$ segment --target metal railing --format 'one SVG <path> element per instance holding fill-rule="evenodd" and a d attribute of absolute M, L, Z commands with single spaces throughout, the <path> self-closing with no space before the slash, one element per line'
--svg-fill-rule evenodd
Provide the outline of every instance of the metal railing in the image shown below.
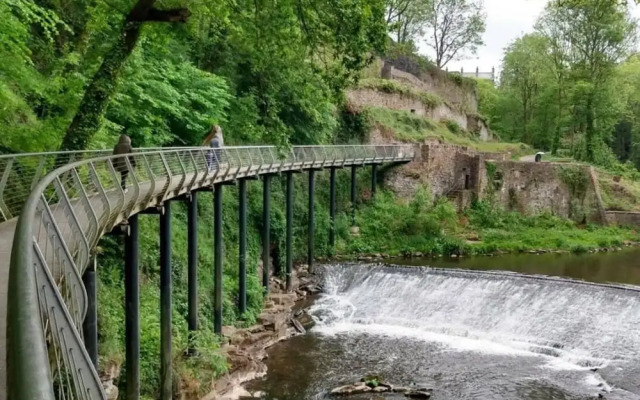
<path fill-rule="evenodd" d="M 184 148 L 158 151 L 151 150 L 120 156 L 105 155 L 100 152 L 85 153 L 75 161 L 54 170 L 36 184 L 31 183 L 26 189 L 29 193 L 18 221 L 12 249 L 9 284 L 7 347 L 8 353 L 8 393 L 10 399 L 105 399 L 99 376 L 84 348 L 81 328 L 87 305 L 87 297 L 81 279 L 100 237 L 133 214 L 181 194 L 219 182 L 257 175 L 304 169 L 406 161 L 414 159 L 413 146 L 301 146 L 283 154 L 273 147 Z M 41 175 L 43 168 L 36 168 L 31 180 Z M 5 171 L 14 167 L 6 162 Z M 38 160 L 36 167 L 45 164 Z M 5 179 L 5 188 L 11 182 Z"/>
<path fill-rule="evenodd" d="M 111 155 L 113 150 L 87 150 L 83 151 L 70 151 L 14 154 L 0 154 L 0 223 L 7 221 L 18 216 L 31 191 L 39 181 L 51 171 L 68 164 L 85 159 Z M 133 152 L 142 152 L 168 150 L 173 148 L 139 148 Z"/>

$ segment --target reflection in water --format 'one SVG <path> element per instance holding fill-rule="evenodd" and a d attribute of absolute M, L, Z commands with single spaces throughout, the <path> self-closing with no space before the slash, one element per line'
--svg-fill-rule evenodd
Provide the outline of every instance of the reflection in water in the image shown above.
<path fill-rule="evenodd" d="M 270 350 L 268 377 L 253 386 L 266 392 L 266 399 L 323 399 L 331 388 L 344 383 L 350 383 L 369 373 L 380 374 L 393 383 L 404 385 L 418 384 L 434 387 L 434 399 L 528 399 L 535 400 L 596 398 L 600 393 L 611 399 L 640 399 L 639 365 L 640 357 L 640 338 L 635 328 L 640 322 L 640 297 L 636 291 L 558 281 L 539 280 L 512 275 L 478 274 L 466 272 L 334 266 L 328 270 L 325 295 L 313 306 L 313 313 L 320 323 L 311 333 L 279 344 Z M 522 273 L 565 276 L 597 282 L 640 284 L 640 266 L 636 261 L 640 251 L 632 249 L 618 253 L 589 255 L 525 255 L 425 261 L 431 265 L 441 267 L 463 267 L 482 270 L 503 268 Z"/>
<path fill-rule="evenodd" d="M 479 270 L 502 270 L 530 274 L 537 274 L 566 277 L 601 283 L 611 282 L 625 284 L 640 285 L 640 248 L 634 247 L 625 249 L 619 252 L 586 254 L 577 255 L 573 254 L 514 254 L 491 257 L 485 256 L 446 259 L 440 258 L 423 258 L 405 259 L 401 258 L 388 260 L 390 264 L 452 268 L 461 268 Z"/>

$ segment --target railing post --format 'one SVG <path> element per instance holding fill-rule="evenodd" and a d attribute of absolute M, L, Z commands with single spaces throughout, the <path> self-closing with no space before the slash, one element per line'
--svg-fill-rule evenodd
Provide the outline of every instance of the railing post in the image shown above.
<path fill-rule="evenodd" d="M 198 236 L 197 191 L 192 191 L 190 195 L 187 212 L 188 216 L 188 290 L 188 321 L 189 341 L 188 354 L 195 354 L 194 342 L 194 332 L 198 330 L 198 296 L 197 292 L 198 286 L 197 276 L 198 258 Z"/>
<path fill-rule="evenodd" d="M 333 251 L 335 247 L 335 225 L 336 203 L 336 168 L 331 166 L 330 171 L 330 206 L 329 210 L 330 214 L 330 224 L 329 239 L 329 243 Z"/>
<path fill-rule="evenodd" d="M 247 226 L 247 179 L 240 179 L 239 182 L 239 260 L 239 293 L 238 306 L 240 315 L 246 313 L 246 268 Z"/>
<path fill-rule="evenodd" d="M 223 254 L 222 209 L 223 183 L 216 183 L 214 186 L 214 333 L 218 334 L 222 334 L 223 296 L 222 290 L 223 286 Z"/>
<path fill-rule="evenodd" d="M 314 203 L 315 181 L 315 170 L 311 169 L 309 172 L 308 201 L 308 230 L 309 228 L 308 237 L 308 270 L 310 273 L 313 272 L 314 251 L 314 239 L 315 217 Z"/>
<path fill-rule="evenodd" d="M 171 330 L 172 326 L 171 315 L 172 292 L 171 271 L 171 202 L 166 200 L 160 214 L 160 324 L 160 339 L 161 343 L 160 352 L 160 376 L 161 400 L 171 400 L 172 396 L 172 343 Z"/>
<path fill-rule="evenodd" d="M 126 353 L 125 357 L 126 373 L 126 393 L 125 398 L 128 400 L 135 400 L 139 399 L 140 391 L 140 377 L 139 373 L 140 359 L 140 336 L 139 313 L 139 275 L 138 266 L 139 262 L 138 245 L 138 215 L 134 215 L 129 218 L 128 231 L 125 240 L 125 266 L 124 270 L 125 282 L 125 312 L 126 316 L 125 331 L 125 341 Z"/>
<path fill-rule="evenodd" d="M 83 323 L 83 333 L 85 348 L 96 370 L 98 369 L 98 340 L 97 321 L 96 276 L 96 255 L 93 255 L 92 261 L 83 274 L 83 282 L 87 295 L 87 311 Z"/>
<path fill-rule="evenodd" d="M 271 176 L 268 174 L 263 176 L 263 229 L 262 233 L 263 237 L 262 240 L 263 250 L 262 254 L 263 262 L 263 286 L 267 294 L 269 291 L 269 280 L 270 258 L 270 181 Z"/>
<path fill-rule="evenodd" d="M 371 199 L 374 200 L 375 198 L 376 193 L 377 189 L 377 169 L 378 165 L 373 163 L 371 171 Z"/>
<path fill-rule="evenodd" d="M 357 182 L 356 175 L 357 169 L 357 165 L 351 165 L 351 188 L 350 192 L 351 212 L 351 220 L 352 226 L 356 225 L 355 219 L 356 211 L 356 200 Z"/>
<path fill-rule="evenodd" d="M 293 209 L 293 172 L 289 171 L 286 174 L 286 289 L 288 293 L 291 289 L 292 267 L 292 231 Z"/>

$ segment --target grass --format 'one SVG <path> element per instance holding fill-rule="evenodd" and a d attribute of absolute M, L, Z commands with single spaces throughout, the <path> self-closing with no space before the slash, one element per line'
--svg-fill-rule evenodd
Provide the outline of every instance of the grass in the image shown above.
<path fill-rule="evenodd" d="M 350 237 L 340 242 L 340 251 L 348 254 L 375 253 L 387 253 L 391 255 L 400 255 L 418 252 L 434 255 L 469 254 L 486 254 L 498 252 L 520 252 L 530 250 L 564 250 L 578 253 L 598 248 L 622 246 L 625 241 L 640 241 L 640 235 L 633 229 L 592 225 L 580 226 L 569 220 L 550 215 L 527 216 L 505 211 L 489 203 L 478 202 L 463 215 L 458 216 L 453 205 L 443 199 L 434 202 L 427 188 L 421 188 L 412 200 L 396 199 L 391 193 L 381 192 L 374 203 L 360 212 L 357 219 L 361 232 L 360 236 Z M 466 239 L 473 238 L 473 242 Z"/>
<path fill-rule="evenodd" d="M 381 92 L 391 94 L 395 94 L 413 99 L 421 102 L 426 108 L 434 108 L 444 103 L 440 97 L 432 93 L 417 89 L 412 86 L 400 83 L 397 81 L 387 79 L 367 78 L 359 81 L 357 88 L 375 90 Z"/>
<path fill-rule="evenodd" d="M 367 110 L 373 124 L 377 124 L 388 135 L 401 142 L 418 143 L 428 139 L 437 139 L 449 143 L 466 146 L 484 152 L 509 152 L 514 158 L 532 152 L 530 147 L 521 143 L 489 142 L 482 141 L 476 136 L 447 121 L 437 122 L 408 112 L 374 107 Z"/>

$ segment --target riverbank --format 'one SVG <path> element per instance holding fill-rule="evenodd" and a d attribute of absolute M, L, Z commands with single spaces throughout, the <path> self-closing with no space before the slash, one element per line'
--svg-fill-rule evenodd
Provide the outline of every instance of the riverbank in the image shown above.
<path fill-rule="evenodd" d="M 630 227 L 619 227 L 585 224 L 547 214 L 532 216 L 502 210 L 485 202 L 478 202 L 459 215 L 452 204 L 445 200 L 433 201 L 428 195 L 426 190 L 420 190 L 412 200 L 403 200 L 384 192 L 370 205 L 361 211 L 356 220 L 358 227 L 355 233 L 338 243 L 337 256 L 347 259 L 366 257 L 363 261 L 371 261 L 369 257 L 384 258 L 399 256 L 446 256 L 493 255 L 528 252 L 544 253 L 551 252 L 568 252 L 581 253 L 601 251 L 612 251 L 640 243 L 640 235 L 637 229 Z"/>
<path fill-rule="evenodd" d="M 196 390 L 189 392 L 188 388 L 183 388 L 181 400 L 233 400 L 256 397 L 260 394 L 249 392 L 243 385 L 252 380 L 260 378 L 266 374 L 267 368 L 264 361 L 267 356 L 267 350 L 276 343 L 305 332 L 305 314 L 303 308 L 306 298 L 320 292 L 321 288 L 318 282 L 317 276 L 309 273 L 306 265 L 301 265 L 292 272 L 293 291 L 287 294 L 285 282 L 273 277 L 270 282 L 270 293 L 266 298 L 263 311 L 258 317 L 257 324 L 244 328 L 238 328 L 231 326 L 223 326 L 224 343 L 220 350 L 221 354 L 226 357 L 228 366 L 227 372 L 212 382 L 212 391 L 202 398 L 196 384 Z M 306 320 L 311 321 L 310 317 Z"/>

